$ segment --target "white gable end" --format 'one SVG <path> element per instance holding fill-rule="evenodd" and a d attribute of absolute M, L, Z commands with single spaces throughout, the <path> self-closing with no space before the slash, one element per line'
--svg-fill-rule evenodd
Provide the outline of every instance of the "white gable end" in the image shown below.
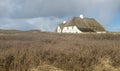
<path fill-rule="evenodd" d="M 62 31 L 60 27 L 61 26 L 58 26 L 57 31 L 59 33 L 63 32 Z"/>

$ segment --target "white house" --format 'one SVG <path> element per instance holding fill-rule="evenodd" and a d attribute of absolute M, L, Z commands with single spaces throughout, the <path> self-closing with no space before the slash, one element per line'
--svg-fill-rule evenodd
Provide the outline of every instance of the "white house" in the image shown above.
<path fill-rule="evenodd" d="M 63 21 L 63 23 L 59 25 L 56 29 L 56 32 L 59 33 L 77 33 L 90 32 L 103 33 L 107 32 L 106 31 L 103 27 L 103 26 L 98 23 L 95 19 L 91 18 L 84 18 L 83 14 L 82 16 L 81 14 L 80 17 L 75 17 L 71 20 L 67 22 L 65 21 Z"/>

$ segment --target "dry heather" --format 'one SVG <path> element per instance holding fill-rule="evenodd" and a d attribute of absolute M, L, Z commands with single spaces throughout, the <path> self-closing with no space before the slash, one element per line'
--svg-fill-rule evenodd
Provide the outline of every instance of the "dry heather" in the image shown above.
<path fill-rule="evenodd" d="M 15 31 L 14 33 L 10 33 L 9 35 L 9 32 L 5 33 L 6 32 L 1 32 L 0 39 L 0 71 L 120 71 L 120 35 L 118 34 L 114 34 L 110 33 L 106 34 L 64 34 L 48 33 L 37 31 L 29 31 L 25 32 L 19 31 L 20 32 Z"/>

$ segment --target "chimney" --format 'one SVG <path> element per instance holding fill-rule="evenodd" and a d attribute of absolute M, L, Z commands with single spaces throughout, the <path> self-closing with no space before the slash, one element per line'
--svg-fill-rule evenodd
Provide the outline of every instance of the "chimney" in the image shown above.
<path fill-rule="evenodd" d="M 63 21 L 63 24 L 67 23 L 65 22 L 67 21 Z"/>
<path fill-rule="evenodd" d="M 81 19 L 84 19 L 84 17 L 82 13 L 80 16 Z"/>

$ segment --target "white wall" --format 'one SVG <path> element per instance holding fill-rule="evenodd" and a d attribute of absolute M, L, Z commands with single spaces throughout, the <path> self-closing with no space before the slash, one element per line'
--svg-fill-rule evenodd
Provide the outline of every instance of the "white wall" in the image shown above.
<path fill-rule="evenodd" d="M 62 31 L 60 27 L 61 26 L 58 26 L 57 31 L 59 33 L 63 32 Z"/>
<path fill-rule="evenodd" d="M 64 27 L 62 31 L 62 33 L 83 33 L 75 26 L 71 26 L 67 27 Z"/>
<path fill-rule="evenodd" d="M 108 32 L 96 32 L 96 33 L 100 34 L 104 33 L 103 34 Z"/>
<path fill-rule="evenodd" d="M 63 27 L 63 29 L 60 28 L 60 26 L 58 26 L 57 31 L 59 33 L 84 33 L 81 31 L 75 26 Z M 95 33 L 101 34 L 104 33 L 108 33 L 103 31 L 99 31 Z"/>

